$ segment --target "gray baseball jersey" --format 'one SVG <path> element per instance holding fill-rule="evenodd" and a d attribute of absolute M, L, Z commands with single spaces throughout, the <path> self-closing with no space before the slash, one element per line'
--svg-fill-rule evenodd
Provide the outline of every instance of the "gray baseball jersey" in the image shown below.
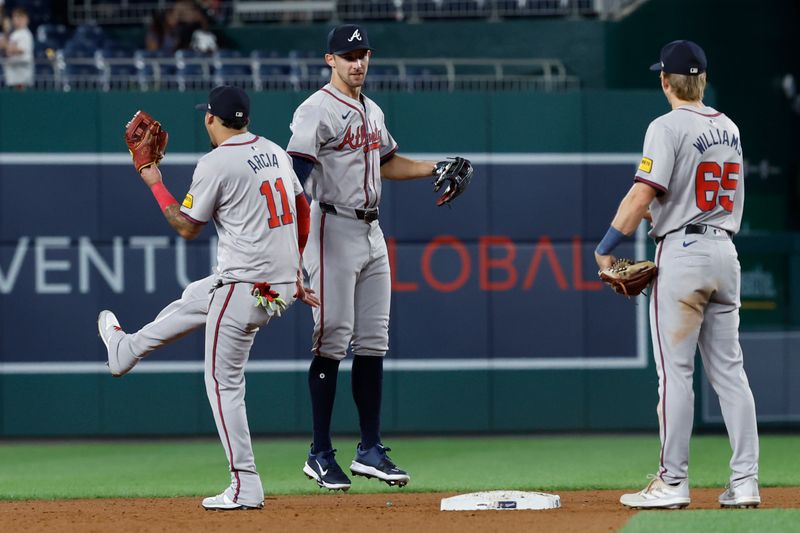
<path fill-rule="evenodd" d="M 744 199 L 742 147 L 738 128 L 728 117 L 710 107 L 682 106 L 656 119 L 650 124 L 645 137 L 642 161 L 634 179 L 650 184 L 662 193 L 651 205 L 654 224 L 650 234 L 656 238 L 694 223 L 704 223 L 734 233 L 738 232 L 741 223 Z"/>
<path fill-rule="evenodd" d="M 256 298 L 251 294 L 254 282 L 268 282 L 289 305 L 294 301 L 295 283 L 300 262 L 297 238 L 295 198 L 302 190 L 287 154 L 273 142 L 250 133 L 245 133 L 230 138 L 199 161 L 189 191 L 180 208 L 183 215 L 199 224 L 213 219 L 219 236 L 218 264 L 216 273 L 190 284 L 179 299 L 168 305 L 154 320 L 135 333 L 113 332 L 109 342 L 109 359 L 114 358 L 129 369 L 140 359 L 160 347 L 168 344 L 205 325 L 205 381 L 208 398 L 231 471 L 231 484 L 224 494 L 233 502 L 254 508 L 263 503 L 263 488 L 255 463 L 246 415 L 244 370 L 255 335 L 274 315 L 256 304 Z"/>
<path fill-rule="evenodd" d="M 305 191 L 316 201 L 355 208 L 377 207 L 380 201 L 381 191 L 380 167 L 381 161 L 392 155 L 397 149 L 396 143 L 386 128 L 383 112 L 375 102 L 362 95 L 362 101 L 355 100 L 343 94 L 331 84 L 327 84 L 301 104 L 295 112 L 290 126 L 292 133 L 287 149 L 289 154 L 301 156 L 312 160 L 316 163 L 305 184 Z"/>
<path fill-rule="evenodd" d="M 230 138 L 217 148 L 201 158 L 195 170 L 190 188 L 181 206 L 181 212 L 188 218 L 199 223 L 206 223 L 213 217 L 219 236 L 216 273 L 224 280 L 281 283 L 293 282 L 296 278 L 299 261 L 299 251 L 297 239 L 295 196 L 303 191 L 286 151 L 273 142 L 250 133 L 244 133 Z"/>
<path fill-rule="evenodd" d="M 320 297 L 321 305 L 313 310 L 315 325 L 312 341 L 312 350 L 316 355 L 343 360 L 351 342 L 355 354 L 383 356 L 388 349 L 388 330 L 391 290 L 390 272 L 385 241 L 378 220 L 364 221 L 355 210 L 378 207 L 381 191 L 380 164 L 397 151 L 397 145 L 385 126 L 383 112 L 377 104 L 362 94 L 360 101 L 348 97 L 331 84 L 327 84 L 307 99 L 295 112 L 291 126 L 292 136 L 287 149 L 290 153 L 316 162 L 305 184 L 306 192 L 312 197 L 310 235 L 304 254 L 304 264 L 308 271 L 311 286 Z M 321 203 L 334 206 L 335 213 L 321 208 Z"/>
<path fill-rule="evenodd" d="M 660 192 L 650 205 L 653 221 L 652 235 L 657 238 L 656 262 L 659 268 L 650 303 L 651 336 L 659 382 L 659 414 L 661 446 L 659 476 L 671 484 L 688 478 L 689 443 L 694 419 L 693 371 L 696 351 L 699 347 L 706 375 L 718 395 L 733 451 L 730 463 L 731 483 L 757 476 L 759 450 L 754 401 L 743 366 L 743 355 L 739 342 L 740 266 L 731 235 L 739 231 L 744 203 L 744 183 L 741 141 L 738 128 L 729 118 L 709 107 L 682 106 L 652 122 L 646 134 L 643 158 L 635 179 L 656 188 Z"/>

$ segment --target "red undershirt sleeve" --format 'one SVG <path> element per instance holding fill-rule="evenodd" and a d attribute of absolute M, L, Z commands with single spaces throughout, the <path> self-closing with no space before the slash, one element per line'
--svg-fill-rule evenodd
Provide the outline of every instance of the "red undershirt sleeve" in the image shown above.
<path fill-rule="evenodd" d="M 297 223 L 298 229 L 298 242 L 301 256 L 305 248 L 310 230 L 310 206 L 304 193 L 301 193 L 296 196 Z"/>

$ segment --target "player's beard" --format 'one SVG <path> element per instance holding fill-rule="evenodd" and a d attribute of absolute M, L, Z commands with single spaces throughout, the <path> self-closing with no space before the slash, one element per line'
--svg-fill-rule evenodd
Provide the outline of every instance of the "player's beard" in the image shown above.
<path fill-rule="evenodd" d="M 354 79 L 354 75 L 349 73 L 345 73 L 344 75 L 339 75 L 339 77 L 349 88 L 355 89 L 363 87 L 366 77 L 366 69 L 364 69 L 363 76 Z"/>
<path fill-rule="evenodd" d="M 351 87 L 363 87 L 366 77 L 366 71 L 362 72 L 360 77 L 358 79 L 354 73 L 349 76 Z"/>

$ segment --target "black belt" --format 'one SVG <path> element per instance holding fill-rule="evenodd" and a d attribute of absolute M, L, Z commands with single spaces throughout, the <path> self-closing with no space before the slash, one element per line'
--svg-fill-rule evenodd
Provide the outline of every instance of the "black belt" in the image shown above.
<path fill-rule="evenodd" d="M 377 208 L 365 209 L 351 208 L 357 219 L 362 220 L 367 223 L 371 223 L 379 218 L 379 209 Z M 321 210 L 326 213 L 335 215 L 338 214 L 336 206 L 326 203 L 320 202 L 319 205 Z"/>
<path fill-rule="evenodd" d="M 683 230 L 685 234 L 705 234 L 709 228 L 714 229 L 719 229 L 705 224 L 688 224 L 683 228 L 668 233 L 663 236 L 656 238 L 656 243 L 660 243 L 667 235 Z M 728 234 L 729 237 L 733 238 L 733 233 L 727 230 L 723 230 Z"/>

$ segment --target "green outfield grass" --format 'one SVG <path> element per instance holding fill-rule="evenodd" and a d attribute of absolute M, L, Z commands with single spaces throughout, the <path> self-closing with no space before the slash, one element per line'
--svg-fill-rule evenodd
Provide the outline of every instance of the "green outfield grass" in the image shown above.
<path fill-rule="evenodd" d="M 485 489 L 557 490 L 640 488 L 646 484 L 646 475 L 656 471 L 659 446 L 658 438 L 647 436 L 576 436 L 411 438 L 386 438 L 386 444 L 396 449 L 389 455 L 412 474 L 412 482 L 404 491 L 471 491 Z M 210 440 L 12 443 L 0 444 L 0 499 L 44 499 L 67 498 L 202 496 L 219 492 L 228 483 L 227 462 L 220 443 Z M 257 439 L 255 445 L 257 463 L 268 495 L 319 493 L 315 484 L 304 477 L 301 470 L 308 446 L 307 439 Z M 761 441 L 761 486 L 800 486 L 800 464 L 797 460 L 800 436 L 764 436 Z M 693 487 L 723 487 L 728 475 L 729 444 L 724 436 L 699 436 L 692 440 L 690 478 Z M 337 438 L 338 457 L 346 472 L 357 442 L 351 438 Z M 394 490 L 377 481 L 356 478 L 351 491 L 356 492 L 376 492 Z"/>
<path fill-rule="evenodd" d="M 684 533 L 701 532 L 750 533 L 799 531 L 800 527 L 800 510 L 778 509 L 763 509 L 758 511 L 746 510 L 705 510 L 674 512 L 641 512 L 632 517 L 621 531 L 623 533 L 670 533 L 679 532 Z"/>

